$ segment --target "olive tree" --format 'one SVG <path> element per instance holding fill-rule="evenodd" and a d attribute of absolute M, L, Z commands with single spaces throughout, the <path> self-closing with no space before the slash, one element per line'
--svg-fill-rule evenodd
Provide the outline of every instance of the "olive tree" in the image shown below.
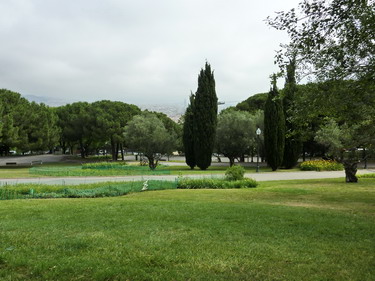
<path fill-rule="evenodd" d="M 320 128 L 315 136 L 315 140 L 320 143 L 324 145 L 328 148 L 328 156 L 341 163 L 344 165 L 346 178 L 346 182 L 356 182 L 359 180 L 356 176 L 357 169 L 357 165 L 360 159 L 358 158 L 360 157 L 357 151 L 357 141 L 355 135 L 359 132 L 356 132 L 357 126 L 348 126 L 347 124 L 339 125 L 332 119 L 328 119 L 325 125 Z"/>
<path fill-rule="evenodd" d="M 124 135 L 126 146 L 143 154 L 148 160 L 150 169 L 156 169 L 161 154 L 171 153 L 175 147 L 176 143 L 176 136 L 174 135 L 166 129 L 162 121 L 154 114 L 145 111 L 143 114 L 135 116 L 126 126 Z"/>
<path fill-rule="evenodd" d="M 233 166 L 236 158 L 239 158 L 247 152 L 254 145 L 255 141 L 255 137 L 256 126 L 254 116 L 247 112 L 232 110 L 224 112 L 218 116 L 218 121 L 216 135 L 216 146 L 217 152 L 222 154 L 226 157 L 228 157 L 230 162 L 230 166 Z"/>

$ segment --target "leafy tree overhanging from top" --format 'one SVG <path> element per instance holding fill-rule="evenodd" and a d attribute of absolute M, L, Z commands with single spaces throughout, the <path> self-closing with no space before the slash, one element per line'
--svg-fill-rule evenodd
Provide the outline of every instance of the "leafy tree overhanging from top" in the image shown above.
<path fill-rule="evenodd" d="M 300 72 L 306 75 L 312 74 L 322 80 L 350 78 L 375 79 L 375 0 L 334 0 L 330 1 L 320 0 L 304 0 L 299 5 L 299 9 L 293 9 L 286 11 L 278 12 L 275 18 L 267 17 L 267 23 L 278 30 L 285 30 L 290 38 L 290 43 L 282 46 L 276 57 L 280 66 L 285 67 L 289 62 L 285 60 L 292 54 L 297 54 L 297 62 L 300 66 Z"/>

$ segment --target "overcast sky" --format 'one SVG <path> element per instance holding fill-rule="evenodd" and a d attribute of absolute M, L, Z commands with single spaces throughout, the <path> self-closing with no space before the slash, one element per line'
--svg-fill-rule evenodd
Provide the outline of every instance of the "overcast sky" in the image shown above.
<path fill-rule="evenodd" d="M 0 87 L 18 92 L 24 96 L 31 95 L 60 99 L 66 102 L 83 101 L 93 101 L 105 99 L 116 100 L 139 105 L 143 104 L 186 103 L 191 91 L 195 92 L 197 88 L 197 75 L 207 60 L 215 71 L 216 89 L 219 100 L 229 103 L 242 101 L 251 95 L 269 90 L 269 75 L 278 70 L 274 63 L 275 51 L 281 42 L 287 42 L 286 34 L 272 29 L 265 24 L 264 19 L 278 11 L 297 7 L 299 0 L 265 0 L 261 1 L 241 0 L 132 0 L 0 0 L 0 16 Z M 278 82 L 282 86 L 284 81 Z"/>

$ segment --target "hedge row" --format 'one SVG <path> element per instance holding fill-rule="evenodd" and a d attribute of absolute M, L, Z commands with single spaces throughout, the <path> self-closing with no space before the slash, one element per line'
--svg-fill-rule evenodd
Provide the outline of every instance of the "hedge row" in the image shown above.
<path fill-rule="evenodd" d="M 220 189 L 243 188 L 253 188 L 257 186 L 258 184 L 255 180 L 247 178 L 242 180 L 228 181 L 229 180 L 217 179 L 201 179 L 181 178 L 183 179 L 179 179 L 178 183 L 177 188 L 182 189 Z"/>

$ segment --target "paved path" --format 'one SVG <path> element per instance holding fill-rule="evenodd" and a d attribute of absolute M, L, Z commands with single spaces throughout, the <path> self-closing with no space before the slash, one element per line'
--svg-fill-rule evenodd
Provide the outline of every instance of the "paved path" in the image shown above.
<path fill-rule="evenodd" d="M 122 176 L 100 177 L 59 177 L 37 178 L 0 179 L 0 186 L 11 184 L 29 183 L 48 184 L 66 184 L 68 185 L 101 182 L 114 181 L 126 181 L 153 180 L 151 179 L 174 181 L 179 176 L 173 175 L 165 175 L 155 176 L 152 175 L 148 176 Z M 264 172 L 260 171 L 259 173 L 246 173 L 245 176 L 260 181 L 282 180 L 305 179 L 334 178 L 346 177 L 344 171 L 317 172 L 313 171 L 285 172 Z M 64 161 L 65 156 L 61 155 L 45 154 L 47 155 L 13 156 L 0 158 L 0 166 L 5 166 L 7 162 L 17 162 L 17 165 L 30 165 L 32 161 L 41 161 L 44 163 L 48 163 Z M 184 175 L 184 177 L 203 178 L 218 178 L 223 177 L 223 174 L 210 174 L 200 175 Z M 375 167 L 371 166 L 371 168 L 366 170 L 364 169 L 358 170 L 358 174 L 371 173 L 375 173 Z M 170 165 L 187 165 L 182 162 L 172 162 L 162 162 L 163 164 Z M 214 162 L 211 164 L 216 166 L 225 165 L 229 164 L 225 162 L 220 163 Z M 245 166 L 253 166 L 257 164 L 248 162 L 241 164 Z M 133 160 L 134 156 L 128 156 L 129 160 Z M 181 159 L 175 157 L 174 159 Z"/>
<path fill-rule="evenodd" d="M 44 154 L 42 155 L 36 155 L 16 156 L 0 157 L 0 166 L 7 166 L 6 163 L 15 163 L 19 166 L 24 166 L 31 165 L 31 163 L 35 161 L 38 162 L 40 161 L 44 163 L 53 163 L 63 161 L 65 157 L 64 155 Z"/>
<path fill-rule="evenodd" d="M 122 176 L 100 177 L 59 177 L 37 178 L 27 178 L 5 179 L 0 179 L 0 186 L 11 184 L 33 183 L 54 185 L 55 184 L 72 185 L 79 184 L 103 182 L 114 181 L 134 181 L 157 180 L 175 181 L 179 176 L 174 175 L 150 175 L 148 176 Z M 258 181 L 291 180 L 304 179 L 312 179 L 335 178 L 343 178 L 345 175 L 344 171 L 317 172 L 311 171 L 302 171 L 300 172 L 274 172 L 246 173 L 245 177 L 253 178 Z M 184 175 L 184 177 L 201 178 L 219 178 L 223 177 L 223 174 L 212 174 L 210 175 Z M 373 173 L 375 172 L 375 170 L 358 170 L 358 174 Z"/>

